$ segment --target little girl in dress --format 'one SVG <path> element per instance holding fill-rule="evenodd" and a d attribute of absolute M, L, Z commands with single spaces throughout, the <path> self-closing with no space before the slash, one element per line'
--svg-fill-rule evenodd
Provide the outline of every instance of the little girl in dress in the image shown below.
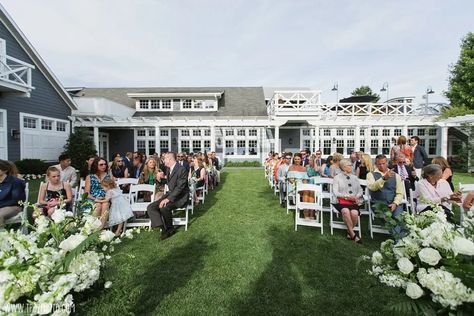
<path fill-rule="evenodd" d="M 110 206 L 108 210 L 106 208 L 104 216 L 105 214 L 109 214 L 108 225 L 110 227 L 117 225 L 117 230 L 115 231 L 115 235 L 118 236 L 121 234 L 124 222 L 130 218 L 134 216 L 134 215 L 129 202 L 122 194 L 122 192 L 116 185 L 115 181 L 111 179 L 105 179 L 100 182 L 102 187 L 106 192 L 106 197 L 100 202 L 106 202 L 105 205 L 110 201 Z"/>

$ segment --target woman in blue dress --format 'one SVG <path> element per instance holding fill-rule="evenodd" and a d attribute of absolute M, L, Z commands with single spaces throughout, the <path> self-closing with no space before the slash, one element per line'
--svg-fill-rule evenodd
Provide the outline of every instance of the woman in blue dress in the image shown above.
<path fill-rule="evenodd" d="M 294 194 L 295 190 L 297 189 L 298 183 L 308 183 L 309 178 L 307 173 L 307 169 L 301 165 L 302 161 L 302 157 L 300 153 L 295 153 L 293 160 L 293 164 L 289 167 L 287 175 L 288 181 L 288 186 L 289 194 Z M 301 194 L 303 202 L 314 202 L 315 197 L 311 195 L 311 192 L 307 191 L 303 191 L 299 193 Z M 304 219 L 314 219 L 314 211 L 308 210 L 304 210 Z"/>
<path fill-rule="evenodd" d="M 107 161 L 103 158 L 97 157 L 99 158 L 95 158 L 91 166 L 91 173 L 86 177 L 84 193 L 87 193 L 87 198 L 95 203 L 95 215 L 102 219 L 103 209 L 108 209 L 108 205 L 104 205 L 103 201 L 105 198 L 106 192 L 101 186 L 101 181 L 105 179 L 109 179 L 111 177 L 108 173 L 108 166 Z"/>

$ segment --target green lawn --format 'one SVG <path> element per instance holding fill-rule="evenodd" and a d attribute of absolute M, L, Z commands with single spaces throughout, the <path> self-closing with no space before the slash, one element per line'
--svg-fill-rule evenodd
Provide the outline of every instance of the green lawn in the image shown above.
<path fill-rule="evenodd" d="M 374 240 L 370 239 L 366 221 L 363 217 L 363 245 L 358 245 L 345 239 L 345 232 L 337 229 L 332 237 L 326 224 L 324 236 L 315 228 L 301 227 L 295 233 L 293 214 L 287 215 L 285 210 L 279 207 L 278 200 L 267 185 L 262 169 L 234 170 L 223 171 L 221 185 L 208 196 L 205 205 L 197 207 L 187 232 L 181 227 L 176 235 L 165 241 L 159 241 L 159 232 L 143 232 L 134 239 L 118 245 L 104 272 L 107 280 L 114 282 L 110 289 L 104 289 L 102 284 L 97 284 L 93 289 L 76 296 L 76 315 L 262 315 L 391 315 L 385 308 L 402 297 L 397 290 L 380 285 L 364 271 L 368 265 L 362 265 L 357 271 L 357 260 L 363 255 L 370 255 L 385 237 L 377 234 Z M 474 183 L 474 179 L 468 175 L 456 175 L 453 183 Z M 36 196 L 30 193 L 30 199 L 36 200 Z M 327 225 L 330 218 L 325 213 Z"/>

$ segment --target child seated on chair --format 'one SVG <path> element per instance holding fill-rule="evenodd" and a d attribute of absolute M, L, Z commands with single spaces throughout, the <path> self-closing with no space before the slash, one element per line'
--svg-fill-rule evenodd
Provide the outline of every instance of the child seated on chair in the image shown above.
<path fill-rule="evenodd" d="M 60 181 L 60 170 L 53 166 L 51 166 L 46 170 L 47 182 L 40 187 L 38 201 L 42 210 L 44 215 L 50 217 L 54 212 L 55 208 L 60 207 L 64 207 L 66 211 L 72 211 L 72 192 L 71 187 L 69 183 Z M 60 205 L 62 201 L 63 205 Z"/>
<path fill-rule="evenodd" d="M 101 186 L 106 192 L 106 196 L 102 201 L 106 203 L 103 209 L 104 211 L 101 220 L 104 227 L 108 217 L 108 227 L 112 227 L 118 225 L 114 235 L 118 236 L 121 234 L 124 222 L 130 218 L 134 216 L 132 209 L 129 202 L 122 194 L 122 192 L 116 185 L 115 181 L 111 179 L 106 179 L 101 181 Z"/>

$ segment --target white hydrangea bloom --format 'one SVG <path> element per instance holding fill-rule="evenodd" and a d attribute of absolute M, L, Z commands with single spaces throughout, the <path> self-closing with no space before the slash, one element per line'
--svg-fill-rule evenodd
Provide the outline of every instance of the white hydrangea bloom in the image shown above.
<path fill-rule="evenodd" d="M 440 254 L 436 249 L 430 248 L 423 248 L 418 254 L 419 257 L 421 261 L 433 266 L 437 264 L 442 258 Z"/>
<path fill-rule="evenodd" d="M 81 234 L 76 234 L 70 236 L 66 239 L 61 242 L 59 246 L 59 248 L 64 249 L 62 250 L 69 251 L 75 249 L 79 244 L 87 238 L 87 237 Z"/>
<path fill-rule="evenodd" d="M 74 259 L 71 263 L 67 271 L 74 274 L 77 276 L 78 280 L 77 284 L 75 284 L 74 289 L 76 292 L 82 291 L 88 288 L 95 282 L 98 280 L 100 273 L 100 268 L 101 264 L 99 254 L 93 251 L 88 251 L 82 254 L 81 254 Z"/>
<path fill-rule="evenodd" d="M 371 260 L 374 265 L 380 265 L 382 262 L 383 258 L 382 254 L 378 251 L 374 251 L 372 255 Z"/>
<path fill-rule="evenodd" d="M 414 266 L 411 261 L 407 258 L 400 258 L 397 262 L 397 266 L 401 272 L 405 274 L 406 275 L 410 274 L 414 269 Z"/>
<path fill-rule="evenodd" d="M 65 214 L 65 210 L 61 209 L 55 209 L 52 215 L 51 214 L 51 218 L 56 224 L 60 223 L 65 220 L 66 215 Z"/>
<path fill-rule="evenodd" d="M 103 242 L 108 242 L 112 241 L 115 236 L 115 235 L 112 231 L 108 230 L 105 230 L 101 232 L 99 240 Z"/>
<path fill-rule="evenodd" d="M 406 291 L 406 295 L 413 299 L 417 299 L 421 297 L 424 293 L 423 289 L 416 283 L 410 282 L 407 283 Z"/>
<path fill-rule="evenodd" d="M 453 252 L 456 254 L 460 254 L 472 256 L 474 255 L 474 242 L 463 237 L 456 236 L 454 239 L 453 244 Z"/>

